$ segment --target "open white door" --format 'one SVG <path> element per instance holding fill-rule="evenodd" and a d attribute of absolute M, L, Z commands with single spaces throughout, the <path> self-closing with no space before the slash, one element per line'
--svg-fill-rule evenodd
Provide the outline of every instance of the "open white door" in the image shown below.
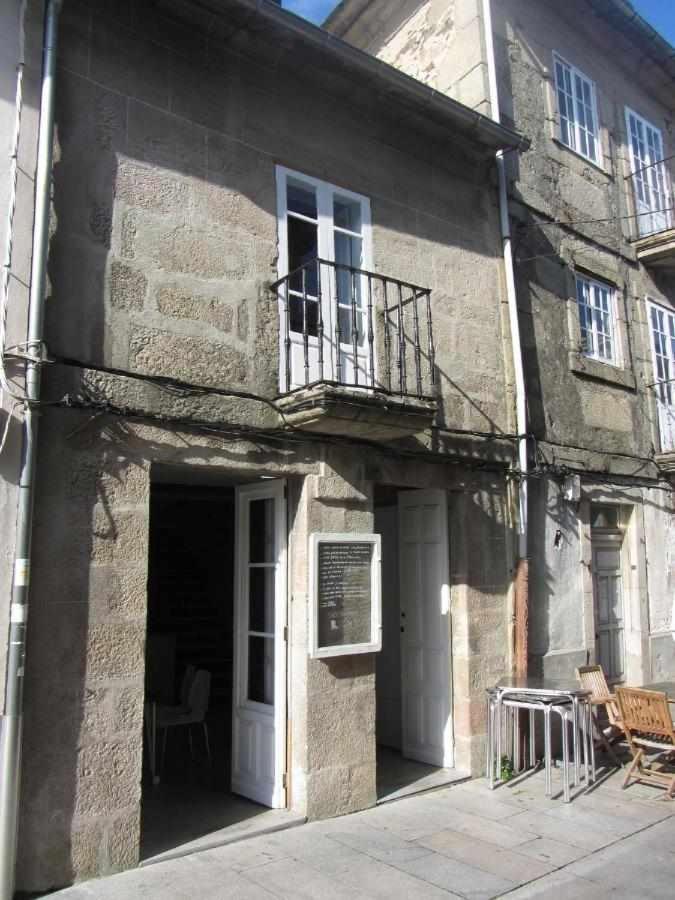
<path fill-rule="evenodd" d="M 441 490 L 402 491 L 399 495 L 399 552 L 401 604 L 402 741 L 403 756 L 436 766 L 449 767 L 453 765 L 453 743 L 451 706 L 450 605 L 447 493 Z"/>
<path fill-rule="evenodd" d="M 270 807 L 281 808 L 286 806 L 284 781 L 285 763 L 286 675 L 286 518 L 285 481 L 266 481 L 236 488 L 236 534 L 233 727 L 232 748 L 232 791 Z"/>

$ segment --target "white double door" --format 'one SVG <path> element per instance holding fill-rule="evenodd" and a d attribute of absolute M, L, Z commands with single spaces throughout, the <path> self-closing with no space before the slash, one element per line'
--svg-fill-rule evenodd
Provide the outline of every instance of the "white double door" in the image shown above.
<path fill-rule="evenodd" d="M 284 777 L 286 756 L 286 573 L 287 544 L 285 482 L 279 480 L 241 486 L 236 489 L 233 724 L 232 745 L 232 791 L 270 807 L 281 808 L 286 806 Z"/>
<path fill-rule="evenodd" d="M 443 490 L 403 491 L 398 500 L 401 639 L 402 736 L 402 756 L 440 767 L 451 767 L 454 763 L 452 716 L 452 693 L 449 560 L 447 494 Z"/>
<path fill-rule="evenodd" d="M 284 392 L 320 381 L 335 381 L 347 385 L 370 386 L 371 365 L 367 337 L 368 329 L 367 312 L 370 287 L 367 277 L 353 270 L 372 270 L 372 243 L 369 199 L 365 197 L 303 174 L 277 166 L 279 250 L 279 278 L 288 277 L 279 294 L 281 352 L 280 383 Z"/>

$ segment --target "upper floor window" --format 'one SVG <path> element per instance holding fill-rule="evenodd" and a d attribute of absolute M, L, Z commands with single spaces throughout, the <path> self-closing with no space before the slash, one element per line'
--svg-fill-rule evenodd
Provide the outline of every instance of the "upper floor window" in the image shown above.
<path fill-rule="evenodd" d="M 589 358 L 620 366 L 620 358 L 617 341 L 616 312 L 616 300 L 615 291 L 608 285 L 584 276 L 576 274 L 576 289 L 583 354 Z"/>
<path fill-rule="evenodd" d="M 641 237 L 671 228 L 670 193 L 667 174 L 663 161 L 663 142 L 660 130 L 631 110 L 626 107 L 626 124 L 628 139 L 631 172 L 637 220 L 637 232 Z"/>
<path fill-rule="evenodd" d="M 668 310 L 649 301 L 648 309 L 652 348 L 655 388 L 657 400 L 661 448 L 664 453 L 675 449 L 675 384 L 672 380 L 675 376 L 675 314 Z"/>
<path fill-rule="evenodd" d="M 595 163 L 600 165 L 600 149 L 595 85 L 580 71 L 554 53 L 554 64 L 560 140 L 568 147 Z"/>
<path fill-rule="evenodd" d="M 366 339 L 369 332 L 367 317 L 367 292 L 361 271 L 372 268 L 370 205 L 368 198 L 280 166 L 277 170 L 277 196 L 279 239 L 279 277 L 288 277 L 284 297 L 288 321 L 282 321 L 282 382 L 287 390 L 324 380 L 365 385 L 371 380 L 372 368 Z"/>

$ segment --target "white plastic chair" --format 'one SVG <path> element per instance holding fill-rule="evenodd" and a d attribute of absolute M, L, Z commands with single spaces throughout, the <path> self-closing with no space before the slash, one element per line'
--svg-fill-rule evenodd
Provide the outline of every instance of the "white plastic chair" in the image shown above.
<path fill-rule="evenodd" d="M 192 726 L 202 724 L 206 751 L 210 765 L 211 761 L 210 745 L 206 715 L 209 703 L 211 674 L 205 670 L 195 670 L 192 679 L 188 680 L 189 666 L 181 688 L 181 702 L 180 706 L 158 707 L 157 714 L 157 727 L 164 729 L 160 769 L 163 769 L 168 734 L 169 728 L 184 726 L 188 727 L 188 737 L 191 755 L 194 759 L 194 752 L 192 736 Z"/>

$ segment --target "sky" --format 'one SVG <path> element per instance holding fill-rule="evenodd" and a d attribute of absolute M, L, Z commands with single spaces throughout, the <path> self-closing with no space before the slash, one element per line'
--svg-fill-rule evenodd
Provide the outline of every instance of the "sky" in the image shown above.
<path fill-rule="evenodd" d="M 671 43 L 675 46 L 675 5 L 674 0 L 632 0 L 633 4 L 639 13 Z M 287 9 L 319 25 L 337 4 L 337 0 L 282 0 L 282 5 Z M 540 2 L 552 2 L 552 0 L 540 0 Z"/>

